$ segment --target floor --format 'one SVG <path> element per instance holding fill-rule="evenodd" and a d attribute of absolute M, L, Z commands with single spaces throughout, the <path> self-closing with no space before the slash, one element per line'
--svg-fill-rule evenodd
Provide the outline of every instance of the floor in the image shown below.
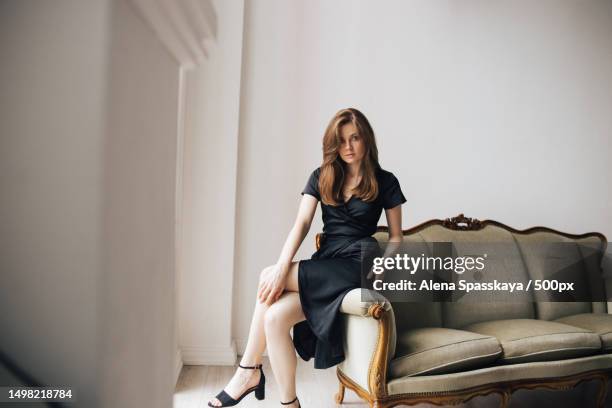
<path fill-rule="evenodd" d="M 306 362 L 298 358 L 297 376 L 298 394 L 303 408 L 326 408 L 330 407 L 361 408 L 369 407 L 356 394 L 349 390 L 346 391 L 343 405 L 335 405 L 334 398 L 338 385 L 335 367 L 324 370 L 315 370 L 312 365 L 313 361 Z M 235 369 L 233 366 L 184 366 L 180 374 L 174 397 L 174 408 L 206 408 L 208 399 L 217 394 L 230 379 Z M 528 407 L 540 408 L 551 407 L 594 407 L 598 384 L 592 381 L 584 383 L 573 389 L 561 391 L 539 390 L 519 390 L 514 393 L 510 401 L 509 408 Z M 239 407 L 267 408 L 283 408 L 280 404 L 275 380 L 267 358 L 263 358 L 263 369 L 266 376 L 266 398 L 259 402 L 252 393 L 240 402 Z M 480 408 L 499 407 L 500 398 L 496 395 L 489 395 L 475 398 L 462 405 L 455 405 L 454 408 Z M 612 390 L 609 386 L 606 407 L 612 407 Z M 415 408 L 438 407 L 430 404 L 418 404 Z"/>

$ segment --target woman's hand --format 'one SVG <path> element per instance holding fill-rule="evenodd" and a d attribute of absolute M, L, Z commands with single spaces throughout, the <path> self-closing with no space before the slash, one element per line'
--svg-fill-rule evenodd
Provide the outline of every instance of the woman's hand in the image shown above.
<path fill-rule="evenodd" d="M 373 271 L 373 267 L 372 267 L 366 277 L 366 280 L 380 280 L 381 282 L 385 280 L 384 279 L 385 272 L 379 274 L 375 274 Z"/>
<path fill-rule="evenodd" d="M 260 302 L 270 305 L 274 303 L 281 296 L 284 291 L 289 270 L 289 265 L 277 264 L 266 270 L 267 272 L 263 274 L 259 282 L 258 295 L 257 295 Z"/>

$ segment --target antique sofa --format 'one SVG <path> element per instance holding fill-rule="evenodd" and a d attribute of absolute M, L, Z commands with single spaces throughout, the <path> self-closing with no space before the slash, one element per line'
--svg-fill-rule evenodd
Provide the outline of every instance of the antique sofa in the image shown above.
<path fill-rule="evenodd" d="M 372 300 L 363 301 L 361 289 L 355 289 L 344 296 L 341 318 L 345 333 L 344 344 L 346 359 L 336 367 L 340 391 L 335 395 L 336 403 L 342 403 L 346 387 L 375 407 L 389 407 L 427 402 L 438 405 L 463 403 L 477 396 L 498 393 L 501 398 L 500 406 L 506 407 L 513 391 L 522 388 L 568 389 L 585 380 L 597 380 L 602 384 L 595 398 L 599 407 L 604 405 L 608 380 L 612 369 L 612 319 L 606 301 L 492 303 L 483 305 L 455 302 L 390 302 L 378 292 L 371 292 Z M 529 242 L 560 241 L 581 244 L 560 256 L 580 258 L 582 243 L 600 249 L 601 258 L 577 262 L 573 273 L 593 272 L 601 278 L 600 285 L 609 284 L 605 253 L 607 246 L 606 238 L 601 233 L 569 234 L 542 227 L 518 230 L 492 220 L 480 220 L 459 216 L 442 220 L 431 220 L 404 231 L 404 242 L 422 243 L 426 247 L 432 241 L 462 242 L 480 240 L 506 242 L 513 251 L 514 268 L 527 277 L 541 277 L 547 273 L 547 265 L 536 251 L 530 250 Z M 375 237 L 380 244 L 388 238 L 387 228 L 380 226 Z"/>

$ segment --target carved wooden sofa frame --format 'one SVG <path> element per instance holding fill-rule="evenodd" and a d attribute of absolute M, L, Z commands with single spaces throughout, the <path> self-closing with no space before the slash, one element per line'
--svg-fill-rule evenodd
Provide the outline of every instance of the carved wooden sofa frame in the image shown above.
<path fill-rule="evenodd" d="M 342 404 L 346 387 L 353 390 L 358 396 L 368 402 L 371 407 L 382 408 L 388 408 L 400 405 L 415 405 L 421 403 L 428 403 L 436 405 L 454 405 L 466 402 L 475 397 L 497 393 L 501 396 L 500 407 L 504 408 L 508 405 L 511 394 L 518 389 L 529 389 L 542 388 L 556 390 L 565 390 L 573 388 L 585 381 L 596 380 L 600 382 L 597 398 L 597 406 L 603 408 L 607 392 L 607 381 L 611 378 L 612 370 L 593 370 L 563 377 L 496 382 L 455 391 L 447 392 L 432 392 L 388 395 L 387 390 L 388 347 L 390 332 L 391 316 L 380 303 L 370 305 L 366 315 L 378 321 L 378 337 L 375 350 L 368 371 L 368 391 L 353 381 L 337 367 L 336 371 L 339 382 L 339 390 L 335 397 L 335 403 Z M 432 219 L 402 232 L 406 235 L 418 231 L 431 225 L 441 225 L 452 230 L 479 230 L 488 225 L 494 225 L 515 233 L 527 233 L 539 231 L 553 232 L 571 238 L 582 238 L 588 236 L 598 236 L 606 243 L 605 235 L 596 232 L 577 235 L 562 232 L 546 227 L 538 226 L 523 230 L 518 230 L 493 220 L 486 220 L 482 221 L 460 215 L 442 220 L 438 219 Z M 388 232 L 388 227 L 379 226 L 377 232 Z M 315 238 L 317 250 L 320 245 L 320 233 Z"/>

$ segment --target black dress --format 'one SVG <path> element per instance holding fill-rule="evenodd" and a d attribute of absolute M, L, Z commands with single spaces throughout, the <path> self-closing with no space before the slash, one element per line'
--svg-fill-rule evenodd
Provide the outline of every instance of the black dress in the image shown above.
<path fill-rule="evenodd" d="M 393 174 L 379 167 L 376 173 L 379 189 L 378 197 L 372 202 L 368 203 L 352 196 L 347 202 L 336 206 L 321 204 L 323 225 L 323 233 L 319 248 L 310 259 L 299 261 L 298 273 L 299 295 L 303 311 L 306 319 L 293 326 L 293 343 L 300 357 L 306 361 L 314 357 L 314 368 L 323 369 L 336 365 L 344 360 L 342 325 L 339 320 L 339 309 L 345 295 L 352 289 L 361 287 L 361 273 L 362 243 L 378 243 L 373 237 L 383 208 L 388 209 L 406 202 L 397 179 Z M 318 184 L 320 168 L 316 168 L 312 173 L 302 193 L 312 195 L 320 201 Z M 380 248 L 376 245 L 367 245 L 363 248 L 376 248 L 364 257 L 380 256 Z"/>

